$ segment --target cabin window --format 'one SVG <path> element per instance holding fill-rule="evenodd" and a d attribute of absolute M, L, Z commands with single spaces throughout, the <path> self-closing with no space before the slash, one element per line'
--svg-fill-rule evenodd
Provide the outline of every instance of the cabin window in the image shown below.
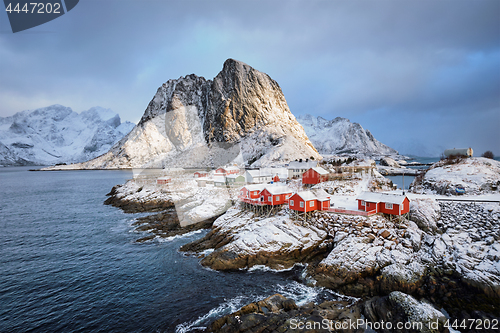
<path fill-rule="evenodd" d="M 314 205 L 314 201 L 311 201 L 310 203 L 310 207 L 313 207 Z"/>
<path fill-rule="evenodd" d="M 365 206 L 366 202 L 365 204 L 365 201 L 361 201 L 361 206 Z"/>
<path fill-rule="evenodd" d="M 262 195 L 260 198 L 261 203 L 263 200 L 264 202 L 264 197 Z"/>
<path fill-rule="evenodd" d="M 304 202 L 300 202 L 300 207 L 303 208 L 304 206 Z"/>
<path fill-rule="evenodd" d="M 268 201 L 272 202 L 270 201 L 272 201 L 272 196 L 268 196 Z"/>
<path fill-rule="evenodd" d="M 254 191 L 254 195 L 257 195 L 259 193 L 256 191 Z"/>
<path fill-rule="evenodd" d="M 388 209 L 392 210 L 393 208 L 393 204 L 391 203 L 385 203 L 385 208 Z"/>
<path fill-rule="evenodd" d="M 280 196 L 276 196 L 276 200 L 279 201 L 280 200 Z"/>
<path fill-rule="evenodd" d="M 294 206 L 294 201 L 292 200 L 290 200 L 290 205 L 293 206 Z"/>

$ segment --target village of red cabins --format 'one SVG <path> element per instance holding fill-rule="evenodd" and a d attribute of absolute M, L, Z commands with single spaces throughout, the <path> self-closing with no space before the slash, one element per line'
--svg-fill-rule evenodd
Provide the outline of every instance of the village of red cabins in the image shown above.
<path fill-rule="evenodd" d="M 364 192 L 356 198 L 358 205 L 358 210 L 348 210 L 341 208 L 330 207 L 330 203 L 331 195 L 321 189 L 315 189 L 308 191 L 303 191 L 295 193 L 287 186 L 275 184 L 252 184 L 243 186 L 240 191 L 239 200 L 248 204 L 259 206 L 273 206 L 287 204 L 290 209 L 299 212 L 305 213 L 317 210 L 368 216 L 378 213 L 382 213 L 394 215 L 402 215 L 409 212 L 410 202 L 408 198 L 404 195 L 368 192 Z M 320 167 L 314 167 L 309 169 L 302 174 L 302 183 L 311 185 L 320 183 L 328 180 L 330 172 Z"/>
<path fill-rule="evenodd" d="M 251 184 L 243 186 L 240 191 L 239 200 L 248 204 L 256 206 L 275 206 L 287 204 L 290 209 L 299 212 L 308 213 L 316 210 L 367 216 L 378 213 L 382 213 L 394 215 L 402 215 L 409 212 L 410 202 L 408 198 L 404 195 L 368 192 L 364 192 L 356 198 L 358 205 L 357 210 L 348 210 L 344 208 L 339 208 L 331 207 L 330 201 L 331 197 L 328 193 L 321 189 L 314 189 L 307 191 L 302 191 L 295 193 L 287 186 L 279 183 L 280 179 L 277 175 L 271 178 L 273 182 L 270 184 Z M 321 167 L 311 167 L 302 174 L 302 184 L 312 185 L 327 181 L 330 179 L 331 172 Z M 219 168 L 215 170 L 215 176 L 222 177 L 240 174 L 240 169 L 234 166 L 225 168 Z M 171 179 L 168 177 L 161 177 L 157 179 L 157 185 L 162 185 L 170 183 Z M 194 178 L 209 177 L 209 172 L 202 172 L 198 171 L 194 173 Z M 255 177 L 255 171 L 246 171 Z"/>

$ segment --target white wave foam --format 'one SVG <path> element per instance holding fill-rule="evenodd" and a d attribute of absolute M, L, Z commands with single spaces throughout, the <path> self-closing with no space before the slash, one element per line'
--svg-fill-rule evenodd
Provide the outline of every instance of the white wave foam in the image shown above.
<path fill-rule="evenodd" d="M 212 249 L 207 249 L 199 253 L 201 255 L 207 256 L 208 255 L 214 251 L 216 249 L 210 248 Z"/>
<path fill-rule="evenodd" d="M 292 267 L 288 268 L 278 269 L 274 269 L 264 265 L 257 265 L 250 267 L 252 268 L 247 269 L 248 272 L 256 271 L 273 272 L 284 272 L 293 270 L 296 266 L 304 266 L 301 264 L 294 264 Z"/>
<path fill-rule="evenodd" d="M 197 230 L 180 235 L 170 236 L 172 237 L 166 237 L 156 236 L 155 239 L 159 242 L 170 242 L 176 239 L 182 238 L 186 238 L 202 232 L 203 230 L 199 229 L 201 230 Z"/>
<path fill-rule="evenodd" d="M 305 285 L 295 281 L 291 282 L 283 285 L 279 284 L 271 287 L 264 296 L 239 296 L 229 300 L 212 309 L 206 314 L 193 321 L 180 324 L 176 327 L 176 333 L 184 333 L 199 329 L 205 329 L 210 322 L 225 315 L 236 312 L 244 306 L 250 303 L 259 301 L 274 294 L 278 293 L 286 297 L 294 300 L 297 305 L 301 306 L 307 303 L 316 301 L 320 294 L 329 293 L 332 299 L 347 300 L 353 303 L 360 299 L 346 296 L 321 287 L 313 287 Z"/>
<path fill-rule="evenodd" d="M 356 302 L 360 299 L 353 297 L 343 295 L 331 290 L 321 287 L 310 286 L 294 281 L 285 285 L 277 285 L 277 293 L 294 300 L 296 304 L 300 306 L 310 302 L 314 302 L 320 294 L 329 294 L 333 299 L 350 301 L 352 303 Z"/>
<path fill-rule="evenodd" d="M 295 300 L 296 304 L 300 306 L 313 301 L 324 289 L 317 287 L 310 287 L 306 285 L 294 281 L 285 285 L 277 285 L 277 293 L 278 293 L 286 297 Z"/>
<path fill-rule="evenodd" d="M 206 314 L 191 322 L 187 322 L 180 324 L 176 327 L 176 333 L 184 333 L 192 331 L 196 329 L 205 329 L 209 319 L 215 319 L 228 314 L 235 312 L 245 305 L 252 302 L 257 300 L 252 298 L 242 296 L 238 296 L 225 302 L 221 304 L 217 307 L 212 309 Z"/>

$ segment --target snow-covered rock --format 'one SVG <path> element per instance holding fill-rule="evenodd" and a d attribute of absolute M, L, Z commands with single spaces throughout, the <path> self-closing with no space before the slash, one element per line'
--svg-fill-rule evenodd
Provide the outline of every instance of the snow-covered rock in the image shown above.
<path fill-rule="evenodd" d="M 216 167 L 232 161 L 257 167 L 283 163 L 300 158 L 322 159 L 301 126 L 290 111 L 279 85 L 267 75 L 239 61 L 227 59 L 222 70 L 212 81 L 192 74 L 175 80 L 169 80 L 160 87 L 146 109 L 141 120 L 131 133 L 112 148 L 108 153 L 94 160 L 68 167 L 78 169 L 112 168 L 177 167 Z"/>
<path fill-rule="evenodd" d="M 441 209 L 437 201 L 433 199 L 429 198 L 427 199 L 415 199 L 411 200 L 410 205 L 410 219 L 416 223 L 419 227 L 426 232 L 432 233 L 436 232 L 437 228 L 436 222 L 440 219 L 441 215 Z"/>
<path fill-rule="evenodd" d="M 406 324 L 405 329 L 399 329 L 396 331 L 407 332 L 415 332 L 428 333 L 447 332 L 445 315 L 440 311 L 436 309 L 430 304 L 424 301 L 419 301 L 413 297 L 404 293 L 397 291 L 393 291 L 388 296 L 380 297 L 376 297 L 367 301 L 364 305 L 364 312 L 368 320 L 373 323 L 392 323 L 392 329 L 384 329 L 379 331 L 388 332 L 393 331 L 397 325 Z"/>
<path fill-rule="evenodd" d="M 12 116 L 0 119 L 0 164 L 7 165 L 48 165 L 58 163 L 69 163 L 85 161 L 98 156 L 106 152 L 117 142 L 132 130 L 134 124 L 127 122 L 121 123 L 119 115 L 110 110 L 99 107 L 94 107 L 79 114 L 75 112 L 70 108 L 59 105 L 54 105 L 29 111 L 19 112 Z"/>
<path fill-rule="evenodd" d="M 217 249 L 202 260 L 202 264 L 218 270 L 227 270 L 248 268 L 258 265 L 266 265 L 275 269 L 282 269 L 289 268 L 319 249 L 325 249 L 318 246 L 325 240 L 327 233 L 315 226 L 305 223 L 300 223 L 290 218 L 286 211 L 282 210 L 275 214 L 264 214 L 257 216 L 254 212 L 246 211 L 234 206 L 214 222 L 212 231 L 203 239 L 197 242 L 192 246 L 183 247 L 183 251 L 202 251 L 208 248 Z"/>
<path fill-rule="evenodd" d="M 124 185 L 115 186 L 108 195 L 110 196 L 104 203 L 122 208 L 126 212 L 130 213 L 143 212 L 154 212 L 163 211 L 169 209 L 175 209 L 179 222 L 181 227 L 204 221 L 222 214 L 231 206 L 236 194 L 236 190 L 224 187 L 215 187 L 211 185 L 204 187 L 198 187 L 196 182 L 191 176 L 191 172 L 174 178 L 171 182 L 165 185 L 156 185 L 156 177 L 151 176 L 147 178 L 137 179 L 127 181 Z"/>
<path fill-rule="evenodd" d="M 500 162 L 495 160 L 481 157 L 462 158 L 451 162 L 448 160 L 442 160 L 432 165 L 420 180 L 418 176 L 411 185 L 411 190 L 415 193 L 433 193 L 451 195 L 457 195 L 457 189 L 464 189 L 466 194 L 498 193 L 500 186 Z"/>
<path fill-rule="evenodd" d="M 342 154 L 358 154 L 374 156 L 393 155 L 398 155 L 397 151 L 381 143 L 375 139 L 369 130 L 365 130 L 359 123 L 351 123 L 348 119 L 339 117 L 332 120 L 327 120 L 321 117 L 315 117 L 308 114 L 302 115 L 297 118 L 311 141 L 320 153 L 329 155 Z"/>
<path fill-rule="evenodd" d="M 399 168 L 401 168 L 400 164 L 393 159 L 389 157 L 384 157 L 380 159 L 380 165 L 385 166 Z"/>

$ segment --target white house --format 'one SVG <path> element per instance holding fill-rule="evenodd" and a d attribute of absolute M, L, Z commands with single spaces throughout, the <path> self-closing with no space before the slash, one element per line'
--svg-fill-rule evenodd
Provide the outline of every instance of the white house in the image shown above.
<path fill-rule="evenodd" d="M 290 161 L 288 167 L 287 166 L 288 172 L 288 178 L 295 178 L 302 177 L 302 174 L 311 168 L 313 168 L 317 166 L 318 162 L 316 161 L 302 161 L 304 162 L 296 161 Z"/>
<path fill-rule="evenodd" d="M 267 183 L 271 181 L 273 176 L 272 174 L 263 172 L 262 173 L 260 169 L 258 170 L 246 170 L 245 175 L 245 181 L 248 183 Z"/>

